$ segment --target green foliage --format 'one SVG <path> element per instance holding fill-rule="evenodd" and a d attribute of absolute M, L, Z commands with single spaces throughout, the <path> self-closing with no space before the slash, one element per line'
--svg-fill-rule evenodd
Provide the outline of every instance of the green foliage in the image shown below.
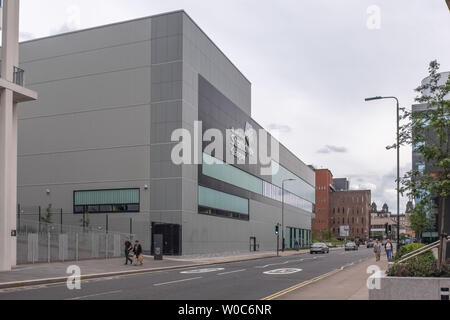
<path fill-rule="evenodd" d="M 428 251 L 412 258 L 401 264 L 396 264 L 387 272 L 388 276 L 407 277 L 446 277 L 450 276 L 450 269 L 447 265 L 440 269 L 438 268 L 436 259 L 431 251 Z M 401 247 L 398 252 L 394 257 L 392 261 L 395 262 L 399 261 L 405 255 L 426 245 L 418 243 L 413 243 Z"/>
<path fill-rule="evenodd" d="M 413 243 L 411 244 L 405 245 L 400 247 L 399 251 L 396 253 L 392 260 L 394 262 L 395 262 L 399 260 L 405 255 L 411 252 L 419 249 L 425 246 L 424 244 L 418 243 Z"/>
<path fill-rule="evenodd" d="M 432 226 L 432 221 L 428 218 L 431 216 L 430 212 L 432 208 L 430 202 L 420 202 L 414 207 L 413 211 L 409 217 L 409 224 L 411 228 L 415 233 L 420 242 L 422 233 Z"/>
<path fill-rule="evenodd" d="M 400 145 L 407 144 L 413 145 L 414 150 L 422 155 L 428 167 L 435 167 L 441 174 L 430 174 L 430 171 L 421 172 L 414 170 L 409 171 L 402 179 L 402 187 L 400 190 L 402 194 L 407 193 L 411 198 L 420 199 L 427 207 L 434 197 L 446 197 L 450 195 L 450 143 L 449 139 L 450 117 L 450 101 L 444 98 L 450 94 L 450 78 L 445 84 L 439 85 L 440 78 L 439 69 L 440 65 L 436 61 L 432 61 L 429 66 L 429 75 L 430 81 L 417 88 L 416 92 L 422 94 L 414 100 L 420 104 L 424 104 L 427 106 L 426 110 L 419 112 L 412 112 L 402 108 L 402 120 L 407 122 L 400 127 Z M 397 148 L 396 143 L 388 148 Z"/>

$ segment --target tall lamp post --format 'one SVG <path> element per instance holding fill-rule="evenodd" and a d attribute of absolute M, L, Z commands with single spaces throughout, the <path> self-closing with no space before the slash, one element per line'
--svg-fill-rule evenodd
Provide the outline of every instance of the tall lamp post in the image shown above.
<path fill-rule="evenodd" d="M 284 252 L 285 246 L 284 228 L 284 183 L 288 181 L 294 181 L 297 179 L 286 179 L 282 180 L 282 252 Z"/>
<path fill-rule="evenodd" d="M 397 168 L 397 251 L 398 251 L 400 244 L 400 190 L 399 192 L 400 186 L 400 116 L 399 99 L 394 96 L 387 96 L 385 97 L 380 96 L 374 97 L 366 98 L 365 101 L 369 101 L 387 99 L 396 99 L 397 113 Z"/>

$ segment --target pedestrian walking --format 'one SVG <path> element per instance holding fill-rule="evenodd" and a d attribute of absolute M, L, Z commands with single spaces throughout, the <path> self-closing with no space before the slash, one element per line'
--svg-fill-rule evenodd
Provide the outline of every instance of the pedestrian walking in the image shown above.
<path fill-rule="evenodd" d="M 130 261 L 130 265 L 134 264 L 133 263 L 133 261 L 130 257 L 130 253 L 133 248 L 131 242 L 130 243 L 129 238 L 125 238 L 124 246 L 126 262 L 125 263 L 126 266 L 128 263 L 128 261 Z"/>
<path fill-rule="evenodd" d="M 142 249 L 141 245 L 137 239 L 135 242 L 135 244 L 133 250 L 133 251 L 135 255 L 135 264 L 136 266 L 139 262 L 141 266 L 142 264 L 143 266 L 143 260 Z"/>
<path fill-rule="evenodd" d="M 382 244 L 379 241 L 379 239 L 376 239 L 376 241 L 374 245 L 374 252 L 376 257 L 376 261 L 380 261 L 380 257 L 382 248 Z"/>
<path fill-rule="evenodd" d="M 387 256 L 388 261 L 390 261 L 392 257 L 392 244 L 388 238 L 385 245 L 385 249 Z"/>

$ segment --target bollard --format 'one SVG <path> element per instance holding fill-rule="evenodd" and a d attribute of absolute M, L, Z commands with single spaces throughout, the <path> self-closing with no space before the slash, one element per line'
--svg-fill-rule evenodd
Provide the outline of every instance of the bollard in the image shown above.
<path fill-rule="evenodd" d="M 441 288 L 441 300 L 444 301 L 449 301 L 449 288 Z"/>

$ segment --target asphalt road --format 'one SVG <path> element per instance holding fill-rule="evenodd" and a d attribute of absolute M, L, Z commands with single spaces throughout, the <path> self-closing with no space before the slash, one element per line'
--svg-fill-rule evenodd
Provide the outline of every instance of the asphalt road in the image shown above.
<path fill-rule="evenodd" d="M 96 300 L 113 299 L 188 300 L 252 300 L 261 299 L 282 290 L 353 263 L 357 263 L 373 255 L 373 250 L 361 246 L 358 251 L 346 251 L 340 250 L 332 251 L 328 254 L 302 254 L 285 257 L 277 257 L 183 269 L 148 273 L 143 274 L 88 280 L 81 281 L 81 290 L 69 290 L 65 284 L 58 284 L 33 287 L 0 290 L 0 300 L 34 299 L 67 300 L 75 300 L 92 299 Z"/>

